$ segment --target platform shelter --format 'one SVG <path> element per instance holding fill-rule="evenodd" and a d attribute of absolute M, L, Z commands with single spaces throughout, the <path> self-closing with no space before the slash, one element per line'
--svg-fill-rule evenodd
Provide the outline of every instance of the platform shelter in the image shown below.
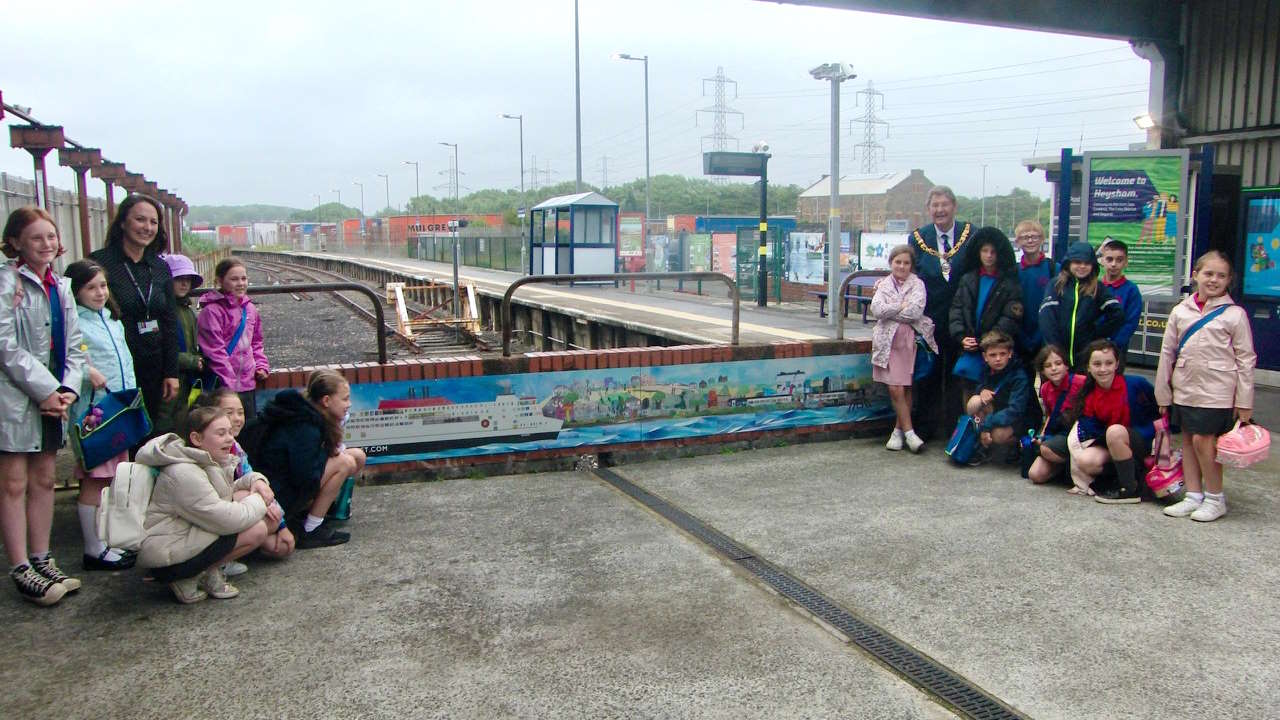
<path fill-rule="evenodd" d="M 528 272 L 533 275 L 570 274 L 598 274 L 615 272 L 618 259 L 617 230 L 618 204 L 594 191 L 550 198 L 530 210 L 529 261 Z"/>

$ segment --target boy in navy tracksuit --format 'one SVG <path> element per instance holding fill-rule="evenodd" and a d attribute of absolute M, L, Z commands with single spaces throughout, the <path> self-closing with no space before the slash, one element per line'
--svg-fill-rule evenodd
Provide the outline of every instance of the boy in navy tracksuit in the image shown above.
<path fill-rule="evenodd" d="M 1044 253 L 1045 234 L 1042 225 L 1034 220 L 1024 220 L 1015 227 L 1015 243 L 1023 252 L 1018 268 L 1018 278 L 1022 288 L 1023 309 L 1038 309 L 1048 288 L 1058 273 L 1057 263 Z M 1021 331 L 1017 343 L 1022 366 L 1027 375 L 1029 389 L 1034 386 L 1036 370 L 1034 358 L 1045 343 L 1040 328 L 1038 312 L 1027 311 L 1023 314 Z M 1042 421 L 1042 411 L 1034 393 L 1028 393 L 1029 398 L 1026 413 L 1027 425 L 1039 427 Z"/>
<path fill-rule="evenodd" d="M 1100 249 L 1100 262 L 1105 271 L 1105 276 L 1099 281 L 1108 288 L 1123 308 L 1124 322 L 1110 338 L 1121 352 L 1127 352 L 1131 338 L 1137 327 L 1141 315 L 1143 301 L 1141 293 L 1137 285 L 1125 278 L 1124 274 L 1128 261 L 1128 247 L 1123 241 L 1106 238 Z"/>
<path fill-rule="evenodd" d="M 978 418 L 981 422 L 979 436 L 980 447 L 969 464 L 980 465 L 988 460 L 992 445 L 1003 445 L 1015 450 L 1017 439 L 1026 429 L 1024 417 L 1029 395 L 1027 378 L 1020 365 L 1013 358 L 1014 340 L 998 330 L 984 334 L 980 344 L 985 365 L 982 379 L 976 393 L 966 401 L 966 413 Z"/>

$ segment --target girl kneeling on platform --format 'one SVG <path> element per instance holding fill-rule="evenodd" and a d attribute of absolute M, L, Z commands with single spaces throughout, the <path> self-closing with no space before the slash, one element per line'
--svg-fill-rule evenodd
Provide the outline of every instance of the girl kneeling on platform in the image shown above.
<path fill-rule="evenodd" d="M 1028 479 L 1037 484 L 1045 483 L 1060 473 L 1068 458 L 1067 432 L 1071 424 L 1065 420 L 1065 415 L 1073 405 L 1085 382 L 1085 375 L 1075 373 L 1070 369 L 1065 352 L 1058 345 L 1050 344 L 1044 346 L 1035 357 L 1034 368 L 1041 376 L 1039 395 L 1045 421 L 1038 436 L 1031 441 L 1038 453 L 1027 472 Z"/>
<path fill-rule="evenodd" d="M 310 375 L 305 396 L 292 389 L 281 391 L 270 401 L 257 418 L 248 423 L 241 435 L 240 441 L 253 467 L 267 475 L 284 510 L 287 522 L 295 537 L 297 549 L 324 547 L 348 542 L 350 535 L 332 528 L 324 519 L 326 512 L 337 497 L 346 478 L 358 474 L 365 465 L 365 453 L 360 449 L 344 447 L 344 425 L 350 406 L 350 386 L 340 374 L 331 370 L 317 370 Z"/>
<path fill-rule="evenodd" d="M 1092 495 L 1101 503 L 1137 503 L 1141 500 L 1142 461 L 1150 452 L 1158 410 L 1152 384 L 1139 375 L 1123 375 L 1123 357 L 1109 339 L 1094 340 L 1087 348 L 1088 375 L 1077 399 L 1072 403 L 1070 416 L 1077 419 L 1068 435 L 1073 494 Z M 1117 481 L 1114 485 L 1100 489 L 1090 488 L 1109 462 L 1114 466 Z"/>
<path fill-rule="evenodd" d="M 159 470 L 144 524 L 146 533 L 140 548 L 139 563 L 157 580 L 168 583 L 176 599 L 186 605 L 212 597 L 222 599 L 235 597 L 240 591 L 227 581 L 220 567 L 255 550 L 268 538 L 270 528 L 278 525 L 281 513 L 269 484 L 261 474 L 251 473 L 233 481 L 236 458 L 230 420 L 222 409 L 203 407 L 190 411 L 188 443 L 172 433 L 150 440 L 138 453 L 137 462 Z M 238 500 L 236 491 L 246 491 Z"/>

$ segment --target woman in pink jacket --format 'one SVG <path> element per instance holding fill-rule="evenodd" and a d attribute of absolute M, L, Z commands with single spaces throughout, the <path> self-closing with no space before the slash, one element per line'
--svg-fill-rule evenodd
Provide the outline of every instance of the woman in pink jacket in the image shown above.
<path fill-rule="evenodd" d="M 1186 490 L 1184 499 L 1163 509 L 1165 515 L 1205 522 L 1216 520 L 1227 513 L 1221 464 L 1215 461 L 1217 437 L 1230 430 L 1234 420 L 1249 421 L 1252 414 L 1256 360 L 1248 315 L 1240 306 L 1233 304 L 1227 292 L 1233 275 L 1229 260 L 1219 251 L 1209 251 L 1196 260 L 1193 275 L 1197 290 L 1171 310 L 1164 335 L 1154 389 L 1162 414 L 1169 414 L 1171 422 L 1181 426 L 1184 442 L 1183 467 Z"/>
<path fill-rule="evenodd" d="M 217 383 L 229 387 L 240 395 L 246 418 L 251 420 L 256 414 L 255 390 L 257 381 L 266 379 L 269 366 L 264 350 L 260 315 L 248 296 L 248 274 L 243 262 L 235 258 L 229 258 L 217 263 L 215 273 L 218 289 L 204 294 L 201 299 L 202 306 L 197 319 L 199 347 L 207 359 L 206 367 L 217 379 Z"/>

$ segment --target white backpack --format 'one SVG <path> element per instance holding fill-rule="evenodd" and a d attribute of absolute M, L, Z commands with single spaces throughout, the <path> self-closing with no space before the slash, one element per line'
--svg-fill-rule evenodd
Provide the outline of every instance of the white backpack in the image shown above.
<path fill-rule="evenodd" d="M 118 465 L 111 485 L 102 490 L 100 504 L 96 514 L 97 530 L 99 538 L 110 547 L 132 550 L 138 550 L 145 535 L 144 528 L 145 517 L 155 482 L 156 471 L 148 466 L 132 462 L 123 462 Z"/>

